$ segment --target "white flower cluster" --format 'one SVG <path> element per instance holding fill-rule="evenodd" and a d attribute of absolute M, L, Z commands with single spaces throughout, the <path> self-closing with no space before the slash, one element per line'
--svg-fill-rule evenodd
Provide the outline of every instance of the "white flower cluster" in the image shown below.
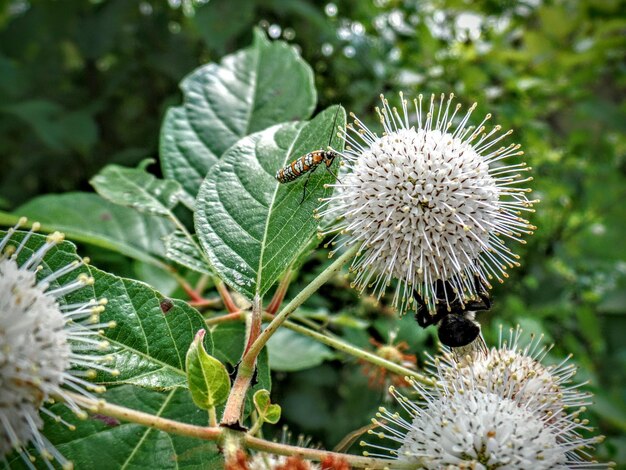
<path fill-rule="evenodd" d="M 392 387 L 391 392 L 408 415 L 408 419 L 382 408 L 373 421 L 381 429 L 369 432 L 382 439 L 397 443 L 389 446 L 362 442 L 364 446 L 375 449 L 364 453 L 371 456 L 386 456 L 380 450 L 415 468 L 437 469 L 446 468 L 463 468 L 485 470 L 504 468 L 511 469 L 525 469 L 608 468 L 608 464 L 601 464 L 590 460 L 588 451 L 601 437 L 582 438 L 581 431 L 591 432 L 587 422 L 578 418 L 590 400 L 590 395 L 579 391 L 577 385 L 570 385 L 575 370 L 566 360 L 555 366 L 544 366 L 541 362 L 549 348 L 541 346 L 541 338 L 531 340 L 526 347 L 520 348 L 521 329 L 510 332 L 508 342 L 501 339 L 499 348 L 494 348 L 486 354 L 480 353 L 457 362 L 453 354 L 448 352 L 431 363 L 431 370 L 438 385 L 428 387 L 412 382 L 413 387 L 419 398 L 413 402 Z"/>
<path fill-rule="evenodd" d="M 417 292 L 432 311 L 437 300 L 434 287 L 437 280 L 447 281 L 458 294 L 462 303 L 477 297 L 475 275 L 488 287 L 489 280 L 507 277 L 506 270 L 518 265 L 518 257 L 504 244 L 504 239 L 524 243 L 523 238 L 536 228 L 519 215 L 524 211 L 532 211 L 533 202 L 526 197 L 529 191 L 522 184 L 531 180 L 522 174 L 529 169 L 525 163 L 507 163 L 511 158 L 522 155 L 519 144 L 499 145 L 511 132 L 502 133 L 497 125 L 487 131 L 488 114 L 476 128 L 468 125 L 475 103 L 463 116 L 459 116 L 460 104 L 453 105 L 453 95 L 436 99 L 434 94 L 424 112 L 422 95 L 414 101 L 415 115 L 412 119 L 407 102 L 401 94 L 402 111 L 392 108 L 382 95 L 383 107 L 377 110 L 383 129 L 382 137 L 370 130 L 357 117 L 342 134 L 347 149 L 340 154 L 347 171 L 335 185 L 335 194 L 324 200 L 317 216 L 338 219 L 324 234 L 346 234 L 340 246 L 359 244 L 362 250 L 351 267 L 356 273 L 355 286 L 361 290 L 370 285 L 379 299 L 394 279 L 398 281 L 392 304 L 404 313 Z"/>
<path fill-rule="evenodd" d="M 67 296 L 93 283 L 93 278 L 84 273 L 74 277 L 70 274 L 85 264 L 86 260 L 76 260 L 54 271 L 47 268 L 46 259 L 52 248 L 63 240 L 63 235 L 57 232 L 51 234 L 34 252 L 26 246 L 38 226 L 35 222 L 30 232 L 15 232 L 26 220 L 22 219 L 0 239 L 0 459 L 5 458 L 13 450 L 17 450 L 28 467 L 33 468 L 35 457 L 26 448 L 32 446 L 45 461 L 57 460 L 64 468 L 72 466 L 40 432 L 43 425 L 40 412 L 62 422 L 61 418 L 43 406 L 45 402 L 60 398 L 80 418 L 86 414 L 65 390 L 92 397 L 88 390 L 99 392 L 103 389 L 84 380 L 94 376 L 96 370 L 115 372 L 100 364 L 109 357 L 91 354 L 107 348 L 109 344 L 100 337 L 101 329 L 114 325 L 100 323 L 99 316 L 104 309 L 106 299 L 69 302 Z"/>

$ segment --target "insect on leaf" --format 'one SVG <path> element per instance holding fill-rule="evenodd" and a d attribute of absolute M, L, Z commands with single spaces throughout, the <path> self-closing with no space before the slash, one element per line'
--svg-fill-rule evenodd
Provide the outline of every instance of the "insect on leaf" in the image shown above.
<path fill-rule="evenodd" d="M 306 175 L 289 184 L 281 184 L 275 178 L 276 171 L 292 160 L 308 152 L 326 148 L 337 127 L 345 125 L 345 113 L 341 107 L 335 123 L 336 107 L 331 107 L 307 123 L 289 123 L 278 125 L 244 138 L 231 148 L 209 173 L 199 191 L 195 216 L 196 233 L 213 266 L 227 284 L 251 300 L 255 294 L 264 295 L 316 234 L 318 223 L 313 213 L 319 204 L 319 198 L 329 196 L 333 189 L 323 186 L 334 182 L 334 177 L 322 163 L 311 175 L 303 198 Z M 340 138 L 336 137 L 331 141 L 334 148 L 342 150 Z M 336 172 L 340 158 L 336 158 L 331 171 Z"/>

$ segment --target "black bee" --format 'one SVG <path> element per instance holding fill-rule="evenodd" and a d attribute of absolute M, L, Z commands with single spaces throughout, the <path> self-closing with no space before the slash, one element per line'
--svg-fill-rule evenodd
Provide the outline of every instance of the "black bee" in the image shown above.
<path fill-rule="evenodd" d="M 475 320 L 475 312 L 484 311 L 491 309 L 491 302 L 483 283 L 479 278 L 475 277 L 476 288 L 479 299 L 462 302 L 458 295 L 447 281 L 438 280 L 435 285 L 435 311 L 433 315 L 420 295 L 416 293 L 415 298 L 418 304 L 418 308 L 415 315 L 418 324 L 424 328 L 434 324 L 438 324 L 438 336 L 441 343 L 452 348 L 460 348 L 468 345 L 478 338 L 480 334 L 480 325 Z"/>

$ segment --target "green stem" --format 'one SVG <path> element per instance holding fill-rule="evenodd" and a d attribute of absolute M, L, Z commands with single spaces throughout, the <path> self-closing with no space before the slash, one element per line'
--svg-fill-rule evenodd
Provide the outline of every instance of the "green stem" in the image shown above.
<path fill-rule="evenodd" d="M 306 327 L 290 322 L 286 322 L 285 327 L 316 340 L 333 348 L 381 367 L 401 376 L 407 376 L 425 385 L 435 385 L 434 381 L 416 371 L 407 368 L 362 349 L 354 346 L 337 338 L 314 331 Z"/>
<path fill-rule="evenodd" d="M 77 393 L 65 391 L 64 394 L 69 395 L 74 402 L 90 412 L 104 415 L 125 421 L 139 424 L 168 433 L 205 440 L 220 442 L 226 433 L 231 432 L 228 428 L 198 426 L 184 423 L 109 403 L 103 400 L 89 398 Z M 280 455 L 296 455 L 302 458 L 320 461 L 330 456 L 336 459 L 343 459 L 354 468 L 383 469 L 396 469 L 415 468 L 415 463 L 403 463 L 396 460 L 366 457 L 349 454 L 338 453 L 283 444 L 269 441 L 246 434 L 243 437 L 242 441 L 248 448 Z M 58 395 L 57 399 L 63 399 Z"/>
<path fill-rule="evenodd" d="M 295 297 L 276 315 L 270 323 L 263 331 L 249 349 L 245 355 L 243 360 L 248 362 L 256 358 L 269 339 L 280 326 L 287 320 L 288 316 L 302 304 L 337 272 L 338 272 L 347 261 L 355 256 L 361 245 L 353 245 L 320 274 Z"/>
<path fill-rule="evenodd" d="M 248 432 L 248 434 L 255 436 L 261 428 L 264 423 L 264 421 L 261 417 L 257 417 L 257 418 L 253 425 Z"/>
<path fill-rule="evenodd" d="M 209 426 L 213 427 L 217 426 L 217 422 L 216 411 L 215 407 L 211 407 L 208 411 L 209 417 Z"/>

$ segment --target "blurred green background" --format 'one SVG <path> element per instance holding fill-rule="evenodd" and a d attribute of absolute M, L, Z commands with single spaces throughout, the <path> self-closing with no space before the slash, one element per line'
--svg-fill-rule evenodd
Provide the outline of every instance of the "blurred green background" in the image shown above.
<path fill-rule="evenodd" d="M 587 381 L 596 398 L 589 418 L 608 439 L 598 450 L 598 458 L 614 460 L 626 469 L 626 161 L 626 2 L 606 0 L 568 1 L 525 0 L 437 1 L 348 1 L 261 0 L 161 1 L 111 0 L 0 0 L 0 209 L 13 210 L 36 195 L 90 189 L 86 181 L 108 162 L 132 166 L 145 157 L 157 157 L 159 130 L 166 108 L 181 102 L 177 83 L 200 64 L 215 60 L 251 43 L 253 26 L 260 26 L 270 37 L 292 43 L 315 70 L 320 109 L 337 102 L 371 123 L 378 95 L 454 92 L 464 103 L 479 102 L 478 114 L 493 113 L 495 122 L 514 130 L 533 169 L 535 197 L 542 199 L 531 221 L 540 228 L 521 250 L 522 264 L 504 285 L 494 287 L 494 308 L 481 319 L 489 344 L 497 340 L 497 326 L 521 324 L 525 330 L 541 334 L 557 345 L 550 357 L 556 359 L 572 352 L 579 367 L 578 381 Z M 303 371 L 274 373 L 274 400 L 283 405 L 285 422 L 296 432 L 306 432 L 327 446 L 335 445 L 346 433 L 366 424 L 386 395 L 383 389 L 367 386 L 368 379 L 359 365 L 333 360 Z M 329 321 L 332 329 L 352 342 L 373 349 L 369 336 L 385 344 L 394 330 L 422 363 L 424 351 L 434 351 L 433 331 L 420 331 L 410 317 L 398 320 L 345 287 L 348 282 L 340 276 L 306 304 L 308 314 Z M 291 296 L 323 267 L 325 252 L 306 264 L 290 290 Z M 98 257 L 102 268 L 124 269 L 126 260 Z"/>

